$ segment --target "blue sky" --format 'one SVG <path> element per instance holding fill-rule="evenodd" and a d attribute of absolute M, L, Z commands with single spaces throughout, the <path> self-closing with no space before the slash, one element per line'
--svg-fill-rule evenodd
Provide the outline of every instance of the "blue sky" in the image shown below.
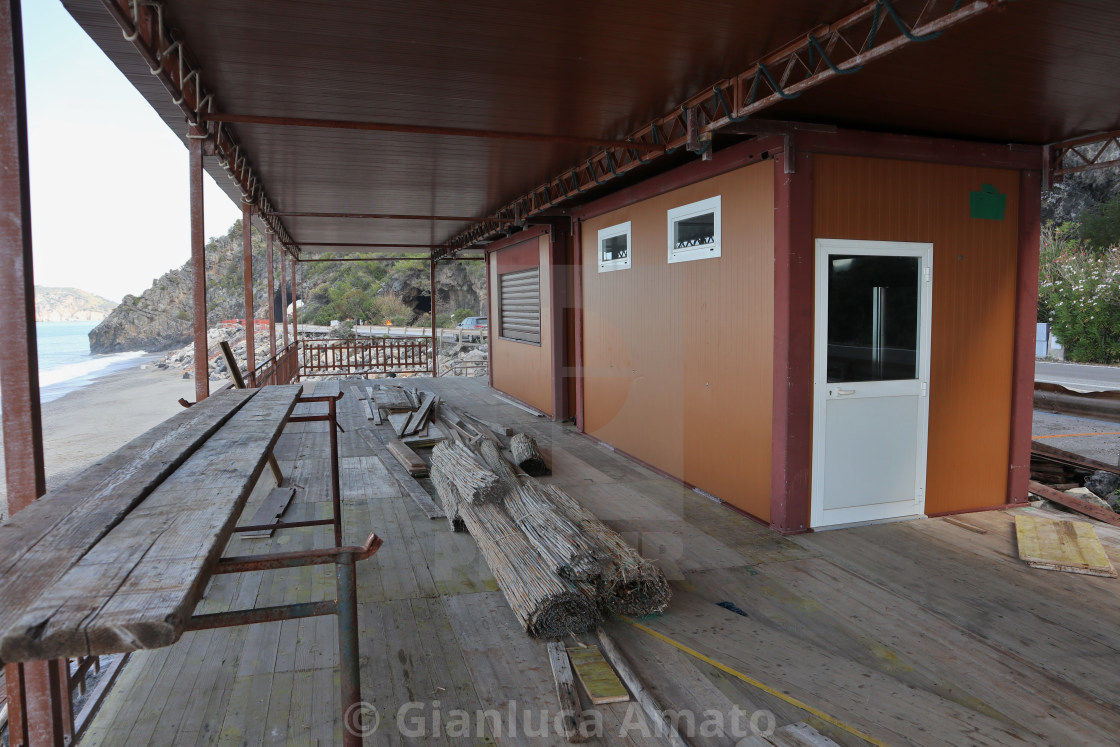
<path fill-rule="evenodd" d="M 22 5 L 27 85 L 34 269 L 36 285 L 78 287 L 117 301 L 126 293 L 139 294 L 166 271 L 182 265 L 189 257 L 188 153 L 184 145 L 56 0 L 24 0 Z M 224 234 L 241 211 L 207 176 L 205 198 L 206 236 Z"/>

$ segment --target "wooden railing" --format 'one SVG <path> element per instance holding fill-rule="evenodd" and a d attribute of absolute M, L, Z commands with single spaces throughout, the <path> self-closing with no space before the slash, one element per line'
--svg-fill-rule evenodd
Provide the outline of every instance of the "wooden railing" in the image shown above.
<path fill-rule="evenodd" d="M 277 351 L 276 355 L 265 360 L 249 375 L 247 383 L 252 387 L 289 384 L 296 381 L 300 372 L 299 357 L 299 341 L 293 341 L 283 348 Z"/>
<path fill-rule="evenodd" d="M 394 373 L 432 373 L 431 337 L 374 337 L 370 338 L 315 340 L 301 340 L 302 350 L 302 359 L 299 371 L 299 376 L 346 376 Z"/>

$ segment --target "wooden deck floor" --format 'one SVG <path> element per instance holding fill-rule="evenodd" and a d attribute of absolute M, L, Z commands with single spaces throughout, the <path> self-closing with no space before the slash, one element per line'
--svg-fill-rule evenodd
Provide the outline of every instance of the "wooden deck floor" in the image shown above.
<path fill-rule="evenodd" d="M 1115 744 L 1120 723 L 1120 581 L 1031 569 L 1016 558 L 1011 511 L 962 516 L 975 531 L 938 519 L 825 532 L 787 539 L 574 433 L 501 402 L 478 379 L 421 380 L 458 409 L 532 433 L 553 462 L 552 482 L 561 485 L 666 569 L 676 593 L 668 613 L 636 627 L 616 619 L 606 625 L 663 706 L 694 716 L 693 745 L 733 745 L 755 725 L 807 722 L 842 745 L 865 743 L 824 716 L 890 745 Z M 358 566 L 363 695 L 381 714 L 380 726 L 368 744 L 437 743 L 555 744 L 562 741 L 553 731 L 540 737 L 541 713 L 556 715 L 554 688 L 544 645 L 523 635 L 469 535 L 451 533 L 444 520 L 431 520 L 399 489 L 366 441 L 379 435 L 349 395 L 342 400 L 342 483 L 347 542 L 359 543 L 373 529 L 386 541 L 379 554 Z M 322 618 L 187 634 L 171 648 L 134 654 L 84 736 L 83 745 L 337 744 L 341 737 L 334 619 Z M 333 571 L 320 567 L 216 577 L 199 612 L 325 599 L 333 594 Z M 329 516 L 327 437 L 322 423 L 290 425 L 276 451 L 283 469 L 302 488 L 286 519 Z M 618 704 L 599 708 L 603 736 L 590 744 L 655 744 L 637 711 Z M 285 530 L 270 540 L 234 539 L 227 555 L 329 545 L 329 528 Z M 1120 561 L 1120 531 L 1096 525 L 1114 562 Z M 811 705 L 811 714 L 757 685 Z M 263 484 L 246 509 L 249 516 L 272 484 Z M 468 712 L 469 736 L 457 736 L 465 721 L 455 710 Z"/>

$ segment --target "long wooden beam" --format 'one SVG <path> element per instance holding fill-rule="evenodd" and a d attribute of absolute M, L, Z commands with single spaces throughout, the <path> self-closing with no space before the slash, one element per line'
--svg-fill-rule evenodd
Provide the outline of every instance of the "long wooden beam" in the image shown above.
<path fill-rule="evenodd" d="M 460 222 L 487 222 L 493 219 L 485 217 L 481 218 L 477 217 L 442 215 L 385 214 L 381 213 L 311 212 L 273 211 L 260 214 L 281 217 L 321 218 L 340 219 L 395 220 L 445 221 Z"/>
<path fill-rule="evenodd" d="M 625 147 L 650 152 L 664 152 L 665 145 L 653 143 L 633 143 L 629 141 L 554 134 L 516 132 L 422 125 L 296 117 L 288 117 L 209 112 L 201 115 L 202 120 L 206 122 L 331 129 L 402 133 L 552 143 L 560 143 L 596 147 Z"/>

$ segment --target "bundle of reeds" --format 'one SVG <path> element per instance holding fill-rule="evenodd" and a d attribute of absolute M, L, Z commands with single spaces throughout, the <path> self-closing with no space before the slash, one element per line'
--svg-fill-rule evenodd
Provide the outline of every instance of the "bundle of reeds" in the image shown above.
<path fill-rule="evenodd" d="M 553 486 L 543 486 L 542 492 L 570 521 L 582 531 L 584 537 L 606 552 L 606 562 L 598 583 L 598 592 L 601 604 L 612 613 L 638 617 L 663 612 L 671 598 L 671 591 L 663 573 L 655 563 L 644 558 L 617 533 L 563 491 Z"/>
<path fill-rule="evenodd" d="M 511 490 L 517 487 L 524 479 L 524 475 L 519 475 L 514 468 L 501 454 L 496 444 L 488 440 L 484 440 L 478 444 L 478 449 L 484 462 L 495 474 L 505 489 Z"/>
<path fill-rule="evenodd" d="M 443 467 L 437 466 L 434 459 L 429 473 L 449 523 L 452 531 L 465 531 L 465 526 L 459 513 L 462 500 L 457 489 Z"/>
<path fill-rule="evenodd" d="M 513 436 L 509 446 L 514 462 L 529 475 L 534 476 L 546 475 L 550 472 L 534 440 L 529 436 L 523 433 L 518 433 Z"/>
<path fill-rule="evenodd" d="M 500 502 L 504 489 L 496 475 L 481 465 L 471 450 L 461 444 L 446 442 L 442 442 L 433 449 L 431 460 L 431 471 L 440 470 L 455 487 L 459 497 L 464 503 Z"/>
<path fill-rule="evenodd" d="M 555 572 L 569 580 L 578 581 L 597 581 L 602 575 L 609 559 L 608 553 L 565 516 L 533 480 L 512 488 L 505 497 L 505 507 L 510 517 L 524 533 L 540 554 L 550 562 Z"/>
<path fill-rule="evenodd" d="M 472 535 L 511 608 L 529 635 L 539 638 L 558 638 L 592 629 L 600 618 L 594 599 L 588 590 L 559 577 L 499 505 L 491 503 L 462 503 L 460 507 L 461 517 Z"/>

